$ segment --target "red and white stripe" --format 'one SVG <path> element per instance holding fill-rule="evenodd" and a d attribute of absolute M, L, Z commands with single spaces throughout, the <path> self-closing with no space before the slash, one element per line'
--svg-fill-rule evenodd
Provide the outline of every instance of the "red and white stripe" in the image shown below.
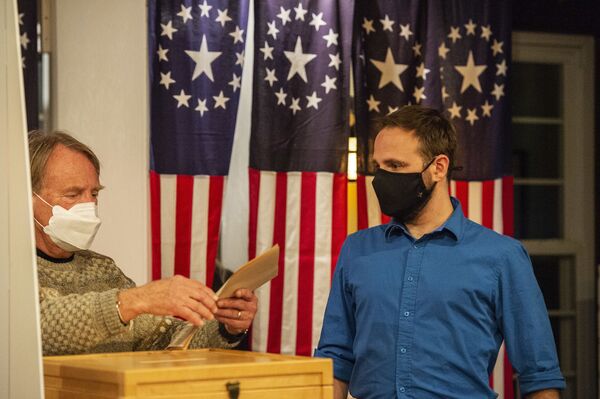
<path fill-rule="evenodd" d="M 449 193 L 460 201 L 465 216 L 474 221 L 501 234 L 513 236 L 513 177 L 505 177 L 492 180 L 482 181 L 451 181 Z M 362 229 L 389 222 L 389 218 L 382 214 L 372 185 L 373 176 L 359 176 L 357 180 L 357 216 L 358 228 Z M 501 346 L 493 373 L 490 377 L 490 383 L 501 399 L 514 399 L 514 394 L 512 376 L 512 369 L 505 353 L 504 345 Z"/>
<path fill-rule="evenodd" d="M 493 180 L 481 181 L 451 181 L 450 188 L 450 194 L 455 197 L 460 201 L 464 215 L 473 221 L 502 234 L 513 236 L 513 177 L 506 177 Z"/>
<path fill-rule="evenodd" d="M 256 291 L 260 305 L 253 324 L 251 346 L 253 351 L 307 355 L 311 355 L 318 341 L 333 271 L 339 251 L 347 234 L 347 180 L 346 175 L 322 172 L 274 172 L 249 169 L 250 210 L 249 235 L 249 258 L 253 258 L 276 243 L 280 245 L 279 276 Z"/>
<path fill-rule="evenodd" d="M 152 280 L 169 277 L 178 274 L 200 281 L 208 286 L 212 286 L 218 242 L 225 182 L 225 176 L 210 176 L 172 175 L 160 174 L 150 171 L 150 198 L 152 237 Z"/>

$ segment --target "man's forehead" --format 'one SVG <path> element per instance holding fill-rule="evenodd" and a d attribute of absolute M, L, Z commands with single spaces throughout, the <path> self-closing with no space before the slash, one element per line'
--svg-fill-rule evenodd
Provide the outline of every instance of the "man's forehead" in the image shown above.
<path fill-rule="evenodd" d="M 381 129 L 378 133 L 376 138 L 392 139 L 396 138 L 397 139 L 418 140 L 414 129 L 411 130 L 396 126 L 388 126 Z"/>
<path fill-rule="evenodd" d="M 380 131 L 375 140 L 375 151 L 390 151 L 408 153 L 418 152 L 420 145 L 418 138 L 413 131 L 409 131 L 398 128 L 385 128 Z"/>
<path fill-rule="evenodd" d="M 44 170 L 42 181 L 42 186 L 58 188 L 63 189 L 68 186 L 79 187 L 99 186 L 99 180 L 97 172 L 91 161 L 83 154 L 68 148 L 62 145 L 57 145 L 53 150 L 49 157 Z"/>

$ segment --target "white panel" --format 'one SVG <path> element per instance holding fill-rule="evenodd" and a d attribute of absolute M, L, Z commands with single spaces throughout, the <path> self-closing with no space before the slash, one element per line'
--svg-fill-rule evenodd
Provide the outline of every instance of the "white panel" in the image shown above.
<path fill-rule="evenodd" d="M 274 218 L 276 183 L 276 176 L 275 172 L 261 172 L 260 177 L 259 202 L 258 207 L 256 255 L 260 254 L 272 246 L 273 240 Z M 266 347 L 269 321 L 270 299 L 270 283 L 267 283 L 255 291 L 258 298 L 258 309 L 253 324 L 252 349 L 255 351 L 266 352 Z"/>
<path fill-rule="evenodd" d="M 503 183 L 502 178 L 494 180 L 494 195 L 493 222 L 493 230 L 501 234 L 504 234 L 503 218 L 502 183 Z"/>
<path fill-rule="evenodd" d="M 452 196 L 456 196 L 456 182 L 455 180 L 451 180 L 450 183 L 450 195 Z"/>
<path fill-rule="evenodd" d="M 381 212 L 378 200 L 376 194 L 372 185 L 373 176 L 366 176 L 366 192 L 367 196 L 366 200 L 367 204 L 368 222 L 368 226 L 371 227 L 380 225 L 382 221 L 381 218 Z"/>
<path fill-rule="evenodd" d="M 468 211 L 469 219 L 479 224 L 483 223 L 482 222 L 482 183 L 474 181 L 468 183 Z"/>
<path fill-rule="evenodd" d="M 505 347 L 504 342 L 500 348 L 497 359 L 496 364 L 493 371 L 493 387 L 494 391 L 498 393 L 498 397 L 501 399 L 505 397 L 504 394 L 504 371 L 505 351 Z"/>
<path fill-rule="evenodd" d="M 206 280 L 208 224 L 210 177 L 206 176 L 194 176 L 193 199 L 192 222 L 190 257 L 190 277 L 205 284 Z"/>
<path fill-rule="evenodd" d="M 281 353 L 290 354 L 295 354 L 296 349 L 298 296 L 298 288 L 300 241 L 300 222 L 301 188 L 302 178 L 300 172 L 289 172 L 287 179 L 286 211 L 285 264 L 284 284 L 283 289 L 281 347 Z"/>
<path fill-rule="evenodd" d="M 174 175 L 160 175 L 160 206 L 161 236 L 161 277 L 166 278 L 174 275 L 175 239 L 176 207 L 176 199 L 177 177 Z"/>
<path fill-rule="evenodd" d="M 251 125 L 254 39 L 246 39 L 244 67 L 242 74 L 242 81 L 235 133 L 232 151 L 232 156 L 223 204 L 221 244 L 221 259 L 224 267 L 234 270 L 248 260 L 248 238 L 249 208 L 249 187 L 248 176 L 249 154 L 249 145 Z M 245 38 L 254 38 L 254 2 L 250 0 L 249 5 L 249 19 Z"/>
<path fill-rule="evenodd" d="M 330 289 L 331 274 L 332 214 L 333 192 L 333 179 L 334 175 L 331 173 L 319 173 L 317 178 L 316 197 L 315 245 L 315 257 L 314 280 L 313 298 L 312 343 L 313 348 L 317 346 L 321 331 L 324 313 Z"/>
<path fill-rule="evenodd" d="M 42 398 L 42 373 L 36 262 L 34 248 L 33 217 L 32 213 L 28 150 L 27 145 L 22 71 L 17 19 L 16 0 L 9 0 L 0 4 L 0 31 L 4 33 L 0 38 L 0 227 L 0 321 L 0 396 L 10 398 Z"/>
<path fill-rule="evenodd" d="M 54 0 L 55 14 L 53 26 L 52 83 L 53 128 L 67 130 L 92 148 L 98 156 L 102 164 L 101 182 L 108 188 L 100 194 L 100 215 L 104 222 L 91 249 L 112 257 L 125 273 L 141 285 L 149 280 L 149 257 L 148 156 L 149 152 L 148 125 L 147 21 L 145 0 Z"/>
<path fill-rule="evenodd" d="M 8 160 L 9 155 L 8 140 L 8 100 L 9 96 L 7 92 L 8 57 L 7 52 L 8 34 L 0 37 L 0 140 L 0 253 L 9 255 L 9 240 L 10 236 L 8 222 L 9 213 L 8 202 L 8 190 L 4 189 L 8 186 L 9 165 Z M 9 354 L 10 343 L 9 328 L 9 281 L 10 277 L 8 256 L 0 256 L 0 398 L 7 398 L 9 393 L 10 381 L 9 367 L 10 363 Z M 0 7 L 0 31 L 6 31 L 6 25 L 9 20 L 7 12 L 12 4 L 11 2 L 5 2 Z"/>

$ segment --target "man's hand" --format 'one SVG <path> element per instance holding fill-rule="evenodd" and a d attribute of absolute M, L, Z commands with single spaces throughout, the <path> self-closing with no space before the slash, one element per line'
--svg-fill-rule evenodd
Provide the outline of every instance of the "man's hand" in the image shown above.
<path fill-rule="evenodd" d="M 530 393 L 530 394 L 526 395 L 526 399 L 559 399 L 559 393 L 557 390 L 553 389 L 546 389 L 548 390 L 543 390 Z"/>
<path fill-rule="evenodd" d="M 216 301 L 218 298 L 212 290 L 201 283 L 181 276 L 177 275 L 170 278 L 151 282 L 143 286 L 124 290 L 119 293 L 120 311 L 123 321 L 127 322 L 141 314 L 165 315 L 176 316 L 198 326 L 204 325 L 204 320 L 212 320 L 217 309 Z"/>
<path fill-rule="evenodd" d="M 222 299 L 218 300 L 217 304 L 219 309 L 215 313 L 215 318 L 220 322 L 224 324 L 229 333 L 236 335 L 248 329 L 251 325 L 257 310 L 257 304 L 258 300 L 255 294 L 251 291 L 247 289 L 238 289 L 231 298 Z"/>

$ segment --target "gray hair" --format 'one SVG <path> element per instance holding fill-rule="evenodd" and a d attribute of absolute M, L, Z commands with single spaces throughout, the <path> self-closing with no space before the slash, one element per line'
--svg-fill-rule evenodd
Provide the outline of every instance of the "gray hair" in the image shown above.
<path fill-rule="evenodd" d="M 54 148 L 59 144 L 82 154 L 88 158 L 94 167 L 99 177 L 100 174 L 100 163 L 97 157 L 90 148 L 76 139 L 66 132 L 60 131 L 47 132 L 39 130 L 36 130 L 29 133 L 28 138 L 30 161 L 32 191 L 37 192 L 41 187 L 47 162 Z"/>

